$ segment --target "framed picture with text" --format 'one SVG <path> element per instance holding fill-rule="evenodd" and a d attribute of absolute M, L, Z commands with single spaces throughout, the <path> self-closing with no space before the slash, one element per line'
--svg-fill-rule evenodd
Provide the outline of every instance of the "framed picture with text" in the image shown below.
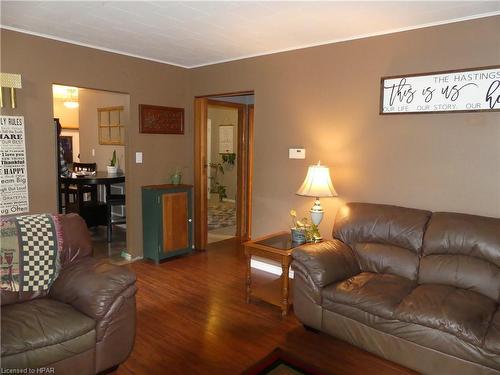
<path fill-rule="evenodd" d="M 155 134 L 184 134 L 184 108 L 179 108 L 139 104 L 139 119 L 140 133 Z"/>
<path fill-rule="evenodd" d="M 456 112 L 481 112 L 500 111 L 500 65 L 485 67 L 416 74 L 382 77 L 380 85 L 380 115 L 393 114 L 439 113 Z"/>

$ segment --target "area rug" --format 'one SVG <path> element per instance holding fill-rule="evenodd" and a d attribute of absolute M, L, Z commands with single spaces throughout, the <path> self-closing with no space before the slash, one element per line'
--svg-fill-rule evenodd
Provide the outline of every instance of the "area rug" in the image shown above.
<path fill-rule="evenodd" d="M 279 348 L 277 348 L 272 352 L 254 365 L 242 373 L 242 375 L 326 375 L 326 373 L 322 372 L 318 369 L 302 360 L 295 357 Z"/>
<path fill-rule="evenodd" d="M 232 205 L 216 205 L 208 208 L 208 231 L 212 230 L 227 227 L 236 225 L 236 208 Z"/>

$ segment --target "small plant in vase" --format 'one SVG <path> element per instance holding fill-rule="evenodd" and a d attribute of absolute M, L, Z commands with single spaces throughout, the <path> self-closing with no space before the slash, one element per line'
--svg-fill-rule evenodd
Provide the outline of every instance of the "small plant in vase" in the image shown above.
<path fill-rule="evenodd" d="M 170 176 L 170 180 L 171 184 L 178 185 L 181 183 L 182 177 L 182 172 L 181 168 L 177 167 L 174 173 Z"/>
<path fill-rule="evenodd" d="M 301 244 L 307 242 L 317 242 L 321 238 L 318 226 L 313 223 L 309 223 L 308 219 L 305 217 L 300 220 L 297 220 L 297 215 L 296 211 L 292 209 L 290 212 L 290 216 L 292 217 L 292 226 L 291 231 L 292 237 L 292 241 Z"/>
<path fill-rule="evenodd" d="M 294 209 L 290 210 L 290 215 L 292 219 L 292 225 L 291 229 L 292 241 L 301 244 L 306 242 L 306 230 L 307 220 L 308 219 L 304 218 L 301 220 L 297 220 L 297 215 L 296 211 Z"/>
<path fill-rule="evenodd" d="M 117 174 L 117 161 L 116 150 L 114 150 L 111 158 L 110 163 L 107 167 L 107 170 L 108 174 Z"/>

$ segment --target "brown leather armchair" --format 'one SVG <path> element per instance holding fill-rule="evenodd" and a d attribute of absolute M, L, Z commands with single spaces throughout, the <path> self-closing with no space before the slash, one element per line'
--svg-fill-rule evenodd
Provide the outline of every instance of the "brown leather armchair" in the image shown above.
<path fill-rule="evenodd" d="M 304 325 L 330 334 L 380 356 L 426 374 L 500 374 L 500 219 L 452 213 L 436 213 L 393 206 L 358 203 L 349 203 L 338 212 L 333 232 L 334 240 L 300 247 L 293 252 L 295 276 L 294 285 L 294 311 Z"/>
<path fill-rule="evenodd" d="M 135 335 L 135 308 L 136 279 L 134 273 L 127 269 L 94 259 L 91 255 L 92 249 L 90 237 L 84 221 L 76 214 L 60 215 L 60 220 L 63 231 L 63 251 L 61 255 L 62 270 L 48 293 L 11 293 L 2 291 L 1 325 L 1 368 L 19 369 L 34 368 L 54 368 L 56 374 L 93 374 L 109 370 L 117 366 L 127 358 L 133 347 Z"/>

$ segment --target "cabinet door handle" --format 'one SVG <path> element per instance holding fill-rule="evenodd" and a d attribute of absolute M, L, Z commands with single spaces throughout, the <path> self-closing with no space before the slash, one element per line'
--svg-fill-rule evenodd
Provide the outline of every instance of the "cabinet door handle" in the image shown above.
<path fill-rule="evenodd" d="M 192 220 L 191 217 L 190 219 L 189 217 L 188 222 L 190 222 L 191 224 Z"/>

